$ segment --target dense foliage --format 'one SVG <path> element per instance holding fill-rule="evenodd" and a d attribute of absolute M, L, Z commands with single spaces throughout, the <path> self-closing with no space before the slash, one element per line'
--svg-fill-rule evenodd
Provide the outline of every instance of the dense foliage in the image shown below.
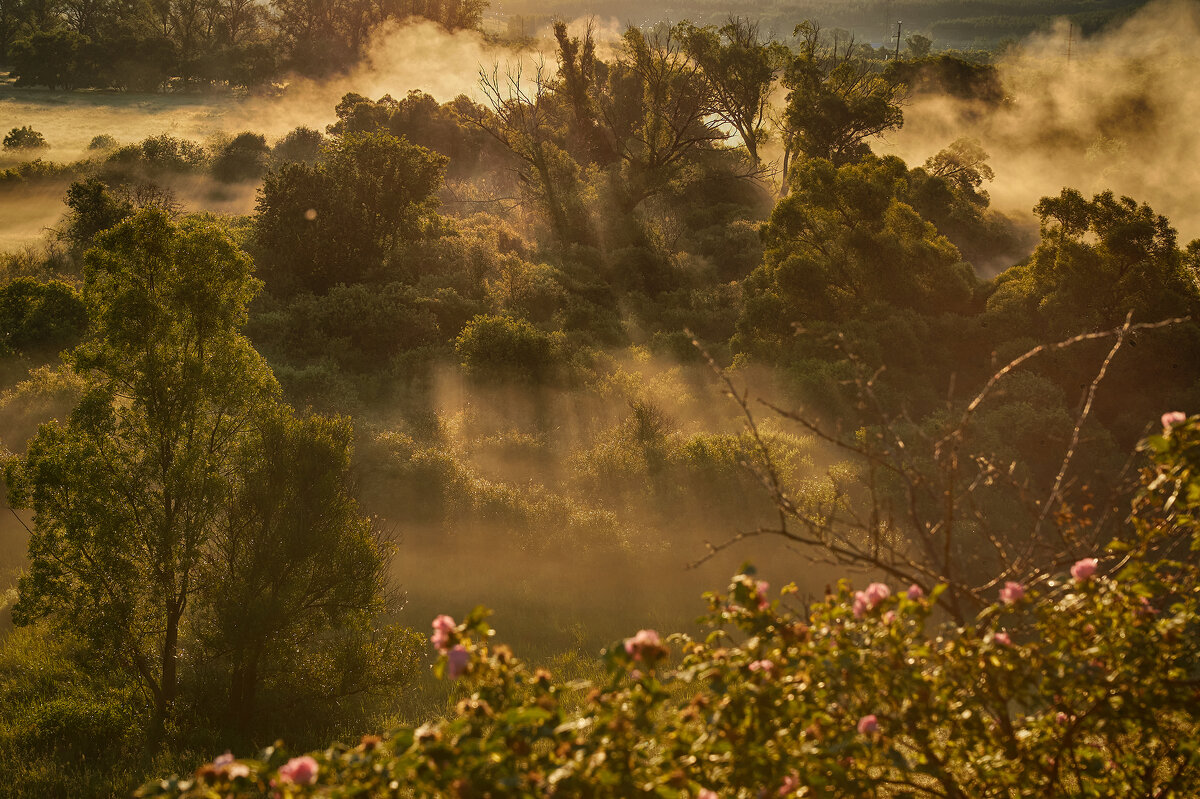
<path fill-rule="evenodd" d="M 1195 563 L 1175 559 L 1200 545 L 1195 536 L 1200 495 L 1200 424 L 1171 413 L 1162 432 L 1143 444 L 1150 456 L 1130 521 L 1137 537 L 1028 585 L 1008 580 L 992 604 L 961 627 L 941 622 L 935 610 L 943 585 L 930 592 L 875 582 L 855 593 L 846 581 L 806 610 L 787 585 L 775 600 L 766 582 L 738 574 L 726 592 L 709 594 L 704 639 L 643 630 L 605 652 L 606 676 L 591 682 L 564 682 L 519 660 L 507 646 L 494 644 L 486 611 L 474 610 L 460 625 L 445 614 L 434 619 L 431 642 L 441 655 L 436 671 L 462 683 L 450 718 L 293 758 L 278 745 L 256 759 L 222 756 L 190 777 L 150 782 L 138 796 L 285 796 L 538 795 L 601 796 L 984 796 L 1034 793 L 1046 796 L 1187 796 L 1200 786 L 1200 754 L 1197 750 L 1198 594 Z"/>
<path fill-rule="evenodd" d="M 126 794 L 153 775 L 199 773 L 145 786 L 144 793 L 390 792 L 404 794 L 754 795 L 805 790 L 840 795 L 983 795 L 1036 785 L 1046 794 L 1188 795 L 1195 781 L 1194 420 L 1171 416 L 1147 439 L 1147 419 L 1200 406 L 1200 248 L 1139 199 L 1066 188 L 1020 218 L 997 213 L 987 190 L 995 175 L 981 143 L 949 133 L 922 165 L 871 152 L 879 137 L 903 125 L 906 97 L 947 95 L 983 114 L 1012 102 L 998 69 L 911 34 L 904 57 L 807 22 L 776 42 L 765 24 L 736 19 L 634 27 L 606 43 L 592 27 L 553 23 L 554 58 L 538 67 L 484 70 L 479 99 L 346 93 L 323 132 L 302 126 L 274 141 L 251 129 L 196 142 L 165 133 L 127 142 L 101 134 L 75 163 L 42 161 L 43 148 L 7 150 L 0 192 L 65 194 L 66 214 L 41 246 L 0 256 L 0 429 L 10 513 L 0 527 L 0 707 L 0 767 L 14 796 Z M 250 83 L 292 68 L 329 73 L 356 63 L 377 24 L 413 13 L 470 28 L 479 6 L 450 3 L 388 7 L 216 4 L 204 37 L 185 40 L 181 5 L 151 35 L 128 20 L 146 10 L 109 4 L 90 22 L 59 8 L 11 45 L 53 85 Z M 490 606 L 525 662 L 493 643 L 484 614 L 436 622 L 434 642 L 448 685 L 424 680 L 418 623 L 480 602 Z M 711 603 L 703 634 L 690 625 L 693 595 L 749 557 L 792 586 L 778 598 L 745 573 Z M 244 216 L 194 212 L 196 198 L 255 193 Z M 233 761 L 277 738 L 316 755 Z M 602 643 L 649 626 L 679 631 L 662 641 L 646 630 L 594 660 Z M 324 746 L 391 728 L 355 748 Z"/>

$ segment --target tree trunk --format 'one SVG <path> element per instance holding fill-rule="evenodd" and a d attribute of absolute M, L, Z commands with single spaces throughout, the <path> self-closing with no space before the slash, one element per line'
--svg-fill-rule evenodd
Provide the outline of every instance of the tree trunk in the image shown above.
<path fill-rule="evenodd" d="M 256 652 L 243 655 L 234 665 L 231 674 L 229 700 L 229 716 L 236 730 L 244 733 L 248 731 L 254 715 L 257 684 L 257 668 L 258 656 Z"/>

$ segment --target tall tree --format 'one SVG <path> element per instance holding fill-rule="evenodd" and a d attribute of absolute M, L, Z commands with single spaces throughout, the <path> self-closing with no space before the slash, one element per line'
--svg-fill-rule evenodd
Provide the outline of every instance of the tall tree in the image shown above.
<path fill-rule="evenodd" d="M 904 117 L 900 105 L 901 87 L 875 71 L 874 66 L 855 56 L 855 44 L 852 37 L 828 44 L 815 23 L 807 22 L 797 27 L 798 51 L 788 67 L 782 82 L 789 91 L 784 117 L 786 144 L 790 153 L 810 158 L 824 158 L 839 166 L 858 160 L 870 152 L 866 139 L 901 126 Z"/>
<path fill-rule="evenodd" d="M 48 616 L 83 635 L 100 651 L 111 655 L 144 689 L 153 708 L 151 741 L 159 740 L 177 699 L 185 614 L 200 585 L 202 558 L 228 501 L 238 442 L 258 406 L 276 396 L 278 385 L 242 333 L 247 304 L 257 290 L 249 259 L 217 226 L 199 221 L 174 222 L 162 211 L 144 210 L 98 236 L 85 261 L 85 298 L 92 324 L 84 341 L 70 356 L 70 364 L 87 381 L 87 392 L 67 422 L 43 425 L 30 443 L 25 457 L 7 466 L 11 505 L 35 511 L 28 572 L 21 580 L 13 617 L 20 624 Z"/>
<path fill-rule="evenodd" d="M 678 31 L 665 25 L 647 32 L 631 27 L 623 34 L 621 54 L 612 67 L 602 109 L 624 165 L 625 204 L 630 210 L 647 198 L 661 192 L 691 157 L 724 141 L 727 135 L 712 116 L 709 89 L 701 74 L 699 65 L 686 54 Z"/>
<path fill-rule="evenodd" d="M 786 63 L 790 54 L 784 44 L 762 39 L 757 23 L 738 17 L 730 20 L 718 29 L 712 26 L 697 27 L 684 23 L 680 28 L 686 51 L 700 66 L 702 76 L 708 87 L 711 112 L 736 131 L 754 164 L 759 164 L 758 146 L 765 138 L 765 125 L 769 108 L 771 90 L 778 73 Z"/>

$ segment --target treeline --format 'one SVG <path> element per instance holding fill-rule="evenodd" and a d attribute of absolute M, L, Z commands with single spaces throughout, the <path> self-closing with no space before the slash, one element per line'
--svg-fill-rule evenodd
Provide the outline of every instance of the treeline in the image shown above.
<path fill-rule="evenodd" d="M 276 0 L 268 5 L 250 0 L 143 0 L 127 4 L 100 0 L 33 2 L 5 1 L 0 8 L 0 64 L 10 65 L 19 85 L 35 85 L 58 89 L 93 87 L 152 91 L 167 87 L 181 88 L 200 85 L 262 86 L 288 73 L 322 77 L 348 68 L 358 62 L 374 31 L 388 21 L 429 20 L 451 31 L 479 27 L 486 0 L 418 0 L 377 3 L 360 0 Z"/>
<path fill-rule="evenodd" d="M 581 0 L 556 0 L 550 4 L 519 1 L 505 4 L 506 12 L 524 16 L 557 15 L 573 20 L 594 13 L 643 26 L 659 19 L 691 19 L 720 25 L 730 14 L 752 17 L 777 36 L 785 36 L 800 18 L 818 19 L 825 26 L 845 29 L 861 39 L 888 47 L 889 37 L 893 48 L 897 20 L 903 20 L 903 33 L 918 33 L 932 38 L 940 48 L 990 47 L 1006 40 L 1015 40 L 1049 26 L 1054 19 L 1066 17 L 1087 34 L 1123 20 L 1145 4 L 1144 0 L 1059 0 L 1050 3 L 1037 0 L 1002 0 L 970 2 L 955 0 L 866 0 L 852 3 L 809 0 L 782 3 L 775 0 L 744 0 L 736 3 L 690 0 L 686 3 L 636 3 L 612 0 L 599 9 Z"/>

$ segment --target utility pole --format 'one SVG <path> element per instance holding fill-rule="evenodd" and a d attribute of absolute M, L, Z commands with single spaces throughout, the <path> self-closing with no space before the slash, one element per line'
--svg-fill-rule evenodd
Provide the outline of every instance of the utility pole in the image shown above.
<path fill-rule="evenodd" d="M 897 23 L 896 44 L 894 60 L 898 60 L 899 56 L 901 40 L 902 21 L 898 20 Z"/>
<path fill-rule="evenodd" d="M 1072 55 L 1073 35 L 1073 23 L 1069 23 L 1069 27 L 1067 49 L 1067 63 L 1070 64 Z"/>

